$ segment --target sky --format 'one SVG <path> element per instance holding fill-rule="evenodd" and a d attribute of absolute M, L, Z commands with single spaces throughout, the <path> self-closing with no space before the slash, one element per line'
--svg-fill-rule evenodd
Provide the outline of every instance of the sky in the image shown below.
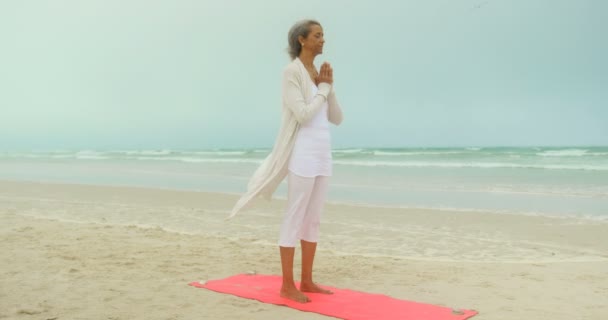
<path fill-rule="evenodd" d="M 298 20 L 312 18 L 321 22 L 325 35 L 324 53 L 314 60 L 317 65 L 328 60 L 334 68 L 334 86 L 344 114 L 344 123 L 332 127 L 333 148 L 367 147 L 552 146 L 608 145 L 608 42 L 604 37 L 608 26 L 608 0 L 452 0 L 348 1 L 326 0 L 292 1 L 120 0 L 13 0 L 0 3 L 0 150 L 83 149 L 169 149 L 272 148 L 281 120 L 281 78 L 283 68 L 291 61 L 286 53 L 288 29 Z"/>

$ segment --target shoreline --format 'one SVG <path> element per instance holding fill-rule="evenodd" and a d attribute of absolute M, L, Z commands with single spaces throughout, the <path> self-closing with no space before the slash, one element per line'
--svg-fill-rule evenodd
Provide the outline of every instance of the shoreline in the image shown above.
<path fill-rule="evenodd" d="M 328 202 L 324 210 L 319 250 L 326 250 L 338 255 L 358 255 L 370 257 L 392 257 L 415 260 L 474 262 L 506 262 L 535 261 L 552 262 L 575 261 L 608 261 L 608 221 L 592 219 L 509 214 L 481 211 L 462 211 L 369 206 Z M 286 201 L 282 198 L 269 201 L 256 199 L 251 209 L 245 210 L 231 220 L 225 220 L 239 196 L 233 194 L 140 187 L 0 181 L 0 198 L 4 204 L 17 210 L 27 208 L 27 212 L 19 211 L 21 215 L 58 221 L 83 223 L 94 222 L 104 225 L 130 226 L 146 228 L 157 228 L 170 232 L 189 235 L 199 234 L 253 242 L 265 246 L 274 246 Z"/>
<path fill-rule="evenodd" d="M 0 248 L 5 261 L 0 267 L 0 319 L 90 319 L 94 318 L 121 319 L 332 319 L 320 315 L 235 297 L 189 286 L 189 282 L 219 279 L 241 273 L 280 274 L 280 261 L 275 242 L 283 201 L 259 202 L 251 211 L 244 211 L 228 224 L 221 223 L 236 197 L 219 193 L 65 184 L 48 184 L 0 181 Z M 437 212 L 433 214 L 423 210 L 387 209 L 327 204 L 315 265 L 315 281 L 322 285 L 388 295 L 397 298 L 457 308 L 475 309 L 481 313 L 472 319 L 493 320 L 521 318 L 563 320 L 582 318 L 599 319 L 608 312 L 608 225 L 600 222 L 493 214 Z M 298 276 L 302 258 L 296 253 L 293 272 Z M 59 219 L 70 219 L 74 222 L 63 222 Z"/>
<path fill-rule="evenodd" d="M 529 217 L 539 217 L 553 219 L 578 220 L 590 221 L 602 223 L 608 223 L 608 214 L 605 216 L 586 214 L 565 214 L 529 211 L 520 211 L 504 209 L 459 208 L 455 207 L 434 207 L 379 204 L 364 202 L 356 202 L 340 200 L 334 200 L 328 199 L 326 203 L 329 205 L 363 207 L 371 209 L 387 209 L 391 210 L 395 209 L 417 211 L 424 211 L 434 213 L 452 213 L 456 214 L 465 213 L 493 214 L 502 215 L 509 215 Z M 234 203 L 242 193 L 225 191 L 219 192 L 170 187 L 162 187 L 142 185 L 105 184 L 55 181 L 13 180 L 0 179 L 0 184 L 13 183 L 18 183 L 61 186 L 66 185 L 72 186 L 95 187 L 122 188 L 144 189 L 174 192 L 192 192 L 202 194 L 211 194 L 234 197 Z M 274 194 L 272 201 L 287 201 L 286 196 Z"/>

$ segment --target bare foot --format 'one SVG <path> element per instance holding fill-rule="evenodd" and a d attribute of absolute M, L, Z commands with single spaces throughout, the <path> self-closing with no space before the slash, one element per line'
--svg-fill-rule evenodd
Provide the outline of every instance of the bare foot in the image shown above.
<path fill-rule="evenodd" d="M 324 289 L 316 285 L 315 283 L 311 282 L 302 282 L 300 285 L 300 290 L 303 292 L 321 293 L 324 294 L 333 294 L 333 292 L 329 290 Z"/>
<path fill-rule="evenodd" d="M 308 297 L 301 292 L 295 287 L 282 287 L 280 291 L 280 296 L 300 303 L 306 303 L 311 301 Z"/>

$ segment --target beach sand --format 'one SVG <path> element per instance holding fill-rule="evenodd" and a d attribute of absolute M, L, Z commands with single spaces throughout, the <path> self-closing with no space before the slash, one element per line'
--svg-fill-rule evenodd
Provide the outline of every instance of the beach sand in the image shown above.
<path fill-rule="evenodd" d="M 252 210 L 244 211 L 228 222 L 223 219 L 236 200 L 235 195 L 137 188 L 0 181 L 0 319 L 332 319 L 328 317 L 235 297 L 189 286 L 188 282 L 222 278 L 250 271 L 265 274 L 280 274 L 280 262 L 276 243 L 284 200 L 258 201 Z M 320 241 L 315 263 L 315 279 L 318 284 L 388 295 L 398 298 L 457 308 L 476 309 L 480 314 L 471 319 L 487 320 L 510 319 L 608 319 L 608 222 L 475 212 L 456 212 L 368 207 L 329 203 L 324 213 Z M 296 253 L 295 274 L 300 274 L 299 248 Z"/>

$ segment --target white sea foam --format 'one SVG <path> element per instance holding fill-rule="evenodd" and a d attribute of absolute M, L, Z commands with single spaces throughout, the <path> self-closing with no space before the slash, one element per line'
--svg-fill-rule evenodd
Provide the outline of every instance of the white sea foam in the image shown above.
<path fill-rule="evenodd" d="M 608 189 L 582 189 L 558 187 L 554 187 L 550 189 L 546 186 L 514 185 L 515 186 L 489 186 L 485 187 L 466 185 L 433 185 L 425 186 L 418 183 L 414 184 L 406 185 L 399 183 L 390 184 L 386 183 L 381 185 L 377 184 L 347 183 L 332 183 L 332 187 L 350 189 L 379 190 L 386 190 L 407 192 L 413 190 L 417 191 L 434 192 L 467 193 L 482 193 L 505 194 L 535 195 L 542 196 L 554 196 L 584 198 L 608 198 Z"/>
<path fill-rule="evenodd" d="M 589 165 L 577 164 L 573 165 L 561 164 L 523 164 L 500 162 L 443 162 L 399 161 L 368 161 L 346 160 L 334 160 L 334 164 L 355 166 L 374 167 L 379 167 L 383 166 L 390 167 L 429 167 L 452 168 L 510 168 L 533 169 L 569 170 L 589 170 L 604 171 L 608 170 L 608 165 Z"/>
<path fill-rule="evenodd" d="M 333 150 L 334 153 L 359 153 L 363 151 L 363 149 L 359 149 L 361 148 L 357 149 L 341 149 Z"/>
<path fill-rule="evenodd" d="M 192 157 L 188 157 L 182 156 L 184 157 L 164 157 L 160 158 L 156 157 L 138 157 L 134 159 L 139 160 L 143 160 L 166 161 L 176 161 L 192 163 L 249 163 L 260 164 L 262 161 L 262 159 L 253 159 L 231 158 L 206 158 Z"/>
<path fill-rule="evenodd" d="M 167 155 L 172 153 L 172 151 L 167 149 L 163 149 L 165 150 L 135 150 L 119 151 L 117 152 L 131 155 Z"/>
<path fill-rule="evenodd" d="M 588 150 L 582 149 L 564 149 L 560 150 L 548 150 L 543 152 L 537 153 L 535 154 L 539 156 L 550 157 L 578 157 L 587 155 Z"/>
<path fill-rule="evenodd" d="M 244 155 L 248 153 L 247 151 L 194 151 L 196 152 L 191 152 L 191 154 L 200 155 L 210 155 L 225 156 L 229 155 L 230 156 L 235 156 Z"/>
<path fill-rule="evenodd" d="M 400 205 L 381 205 L 364 202 L 346 201 L 327 201 L 333 204 L 342 205 L 354 205 L 372 208 L 396 208 L 410 210 L 425 210 L 445 212 L 466 213 L 479 213 L 502 214 L 507 214 L 542 217 L 560 219 L 578 219 L 589 220 L 599 222 L 608 222 L 608 216 L 602 215 L 574 214 L 552 213 L 546 212 L 500 209 L 478 208 L 453 207 L 440 205 L 434 206 Z"/>
<path fill-rule="evenodd" d="M 104 157 L 103 152 L 99 152 L 94 150 L 83 150 L 75 153 L 75 158 L 79 159 L 94 160 L 101 160 L 108 159 L 111 157 L 105 156 Z"/>
<path fill-rule="evenodd" d="M 393 152 L 381 151 L 373 151 L 374 156 L 375 155 L 382 156 L 401 156 L 424 155 L 441 155 L 460 154 L 464 154 L 468 152 L 458 151 L 397 151 Z"/>

